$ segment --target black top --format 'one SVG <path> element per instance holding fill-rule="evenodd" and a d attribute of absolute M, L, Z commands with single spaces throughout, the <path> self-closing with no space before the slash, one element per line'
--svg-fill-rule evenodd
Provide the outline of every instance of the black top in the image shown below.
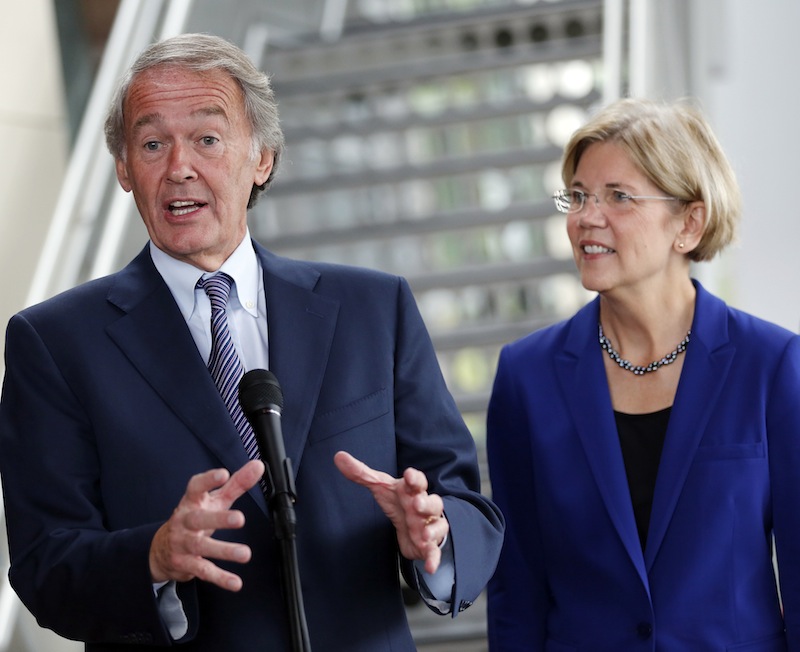
<path fill-rule="evenodd" d="M 644 414 L 628 414 L 615 411 L 615 418 L 637 527 L 642 549 L 645 547 L 651 512 L 656 479 L 671 409 L 669 407 L 656 412 Z"/>

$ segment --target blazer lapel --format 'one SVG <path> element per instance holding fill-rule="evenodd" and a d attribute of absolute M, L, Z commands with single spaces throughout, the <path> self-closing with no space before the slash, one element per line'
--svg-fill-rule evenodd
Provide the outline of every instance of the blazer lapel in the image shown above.
<path fill-rule="evenodd" d="M 642 551 L 637 532 L 626 475 L 603 362 L 602 352 L 597 341 L 597 331 L 599 300 L 595 300 L 576 314 L 570 323 L 563 352 L 557 354 L 557 375 L 567 406 L 610 518 L 645 586 L 647 582 Z"/>
<path fill-rule="evenodd" d="M 727 327 L 727 310 L 725 304 L 705 291 L 696 281 L 697 295 L 692 332 L 669 422 L 656 483 L 646 549 L 646 568 L 651 568 L 662 543 L 700 441 L 726 381 L 735 351 L 729 341 Z"/>
<path fill-rule="evenodd" d="M 291 460 L 296 475 L 299 468 L 326 369 L 339 308 L 338 301 L 319 295 L 313 291 L 319 281 L 320 273 L 308 264 L 276 256 L 255 243 L 255 247 L 263 266 L 267 306 L 270 367 L 281 385 L 284 401 L 281 421 L 287 456 Z"/>

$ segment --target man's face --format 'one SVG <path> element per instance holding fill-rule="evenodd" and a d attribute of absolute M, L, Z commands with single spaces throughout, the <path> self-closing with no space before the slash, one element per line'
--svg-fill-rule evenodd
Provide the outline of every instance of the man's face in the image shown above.
<path fill-rule="evenodd" d="M 273 164 L 273 152 L 263 150 L 253 158 L 251 129 L 245 114 L 241 88 L 223 71 L 194 72 L 175 65 L 162 65 L 139 74 L 131 85 L 123 108 L 126 152 L 124 160 L 116 160 L 117 177 L 124 190 L 132 192 L 152 242 L 167 254 L 207 271 L 217 270 L 245 236 L 247 205 L 252 186 L 266 182 Z"/>

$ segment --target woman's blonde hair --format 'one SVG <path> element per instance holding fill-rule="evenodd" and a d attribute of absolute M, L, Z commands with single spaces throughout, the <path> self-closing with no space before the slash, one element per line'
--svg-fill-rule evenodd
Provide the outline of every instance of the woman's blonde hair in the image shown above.
<path fill-rule="evenodd" d="M 612 142 L 621 147 L 648 179 L 666 194 L 687 202 L 702 201 L 705 205 L 706 223 L 703 235 L 697 247 L 686 255 L 693 261 L 708 261 L 736 239 L 741 212 L 741 194 L 733 171 L 712 129 L 700 111 L 686 102 L 667 103 L 629 98 L 616 101 L 593 116 L 588 123 L 576 131 L 565 148 L 562 167 L 562 178 L 567 187 L 571 186 L 580 158 L 588 146 L 597 142 Z"/>

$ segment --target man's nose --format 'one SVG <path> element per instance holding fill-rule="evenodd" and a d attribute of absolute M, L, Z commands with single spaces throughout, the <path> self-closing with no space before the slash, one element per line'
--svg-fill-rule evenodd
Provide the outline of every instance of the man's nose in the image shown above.
<path fill-rule="evenodd" d="M 186 146 L 179 144 L 174 144 L 170 153 L 168 179 L 171 181 L 178 183 L 194 179 L 197 175 L 193 165 L 190 151 Z"/>

